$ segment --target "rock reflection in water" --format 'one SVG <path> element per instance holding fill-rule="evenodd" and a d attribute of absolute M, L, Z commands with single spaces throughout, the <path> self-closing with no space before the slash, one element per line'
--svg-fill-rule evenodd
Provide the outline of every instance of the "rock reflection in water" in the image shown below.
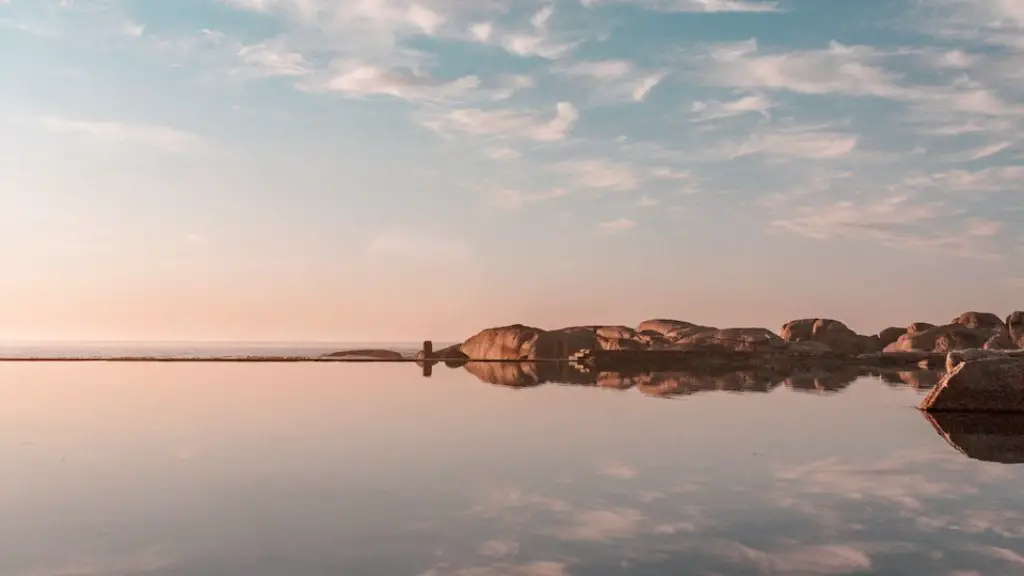
<path fill-rule="evenodd" d="M 972 459 L 1005 464 L 1024 464 L 1024 415 L 1014 414 L 932 413 L 921 412 L 941 436 L 954 448 Z"/>
<path fill-rule="evenodd" d="M 928 390 L 935 387 L 941 379 L 943 375 L 943 371 L 929 370 L 918 370 L 914 371 L 902 371 L 880 374 L 881 379 L 888 384 L 901 387 L 906 386 L 918 390 Z"/>
<path fill-rule="evenodd" d="M 587 371 L 566 362 L 519 362 L 497 363 L 469 362 L 463 367 L 482 382 L 517 388 L 531 387 L 548 383 L 589 386 L 622 390 L 634 388 L 647 395 L 657 397 L 683 396 L 705 391 L 755 392 L 766 393 L 782 385 L 795 391 L 818 393 L 838 392 L 845 389 L 859 377 L 869 374 L 867 371 L 853 368 L 838 371 L 792 372 L 767 367 L 763 370 L 730 370 L 726 368 L 706 370 L 636 371 Z"/>

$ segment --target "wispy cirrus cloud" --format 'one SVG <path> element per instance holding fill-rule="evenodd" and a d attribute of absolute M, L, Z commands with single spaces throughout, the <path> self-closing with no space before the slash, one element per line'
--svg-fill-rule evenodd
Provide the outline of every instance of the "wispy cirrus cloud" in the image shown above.
<path fill-rule="evenodd" d="M 555 108 L 554 115 L 532 111 L 507 109 L 487 110 L 476 108 L 462 108 L 451 110 L 435 110 L 424 113 L 420 119 L 422 125 L 443 136 L 464 135 L 483 137 L 494 139 L 521 139 L 539 142 L 556 142 L 566 139 L 579 119 L 579 113 L 575 106 L 569 102 L 559 102 Z"/>
<path fill-rule="evenodd" d="M 771 1 L 737 0 L 581 0 L 582 4 L 589 7 L 617 4 L 629 4 L 660 12 L 683 12 L 706 13 L 729 12 L 776 12 L 781 11 L 778 2 Z"/>
<path fill-rule="evenodd" d="M 203 140 L 193 133 L 161 125 L 133 123 L 114 121 L 79 120 L 50 115 L 38 118 L 38 126 L 53 133 L 78 136 L 104 142 L 129 145 L 141 145 L 173 152 L 195 151 L 203 147 Z"/>
<path fill-rule="evenodd" d="M 666 78 L 669 72 L 662 70 L 647 70 L 639 69 L 631 62 L 613 59 L 608 60 L 580 61 L 554 67 L 553 72 L 567 78 L 581 82 L 597 91 L 597 100 L 643 102 L 652 90 Z"/>

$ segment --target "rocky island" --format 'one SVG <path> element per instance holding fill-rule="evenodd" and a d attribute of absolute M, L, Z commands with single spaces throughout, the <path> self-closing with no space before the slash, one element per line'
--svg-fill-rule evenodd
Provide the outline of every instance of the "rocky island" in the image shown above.
<path fill-rule="evenodd" d="M 979 411 L 1024 412 L 1024 311 L 1015 311 L 1004 319 L 993 313 L 968 311 L 943 324 L 916 322 L 904 328 L 889 327 L 874 335 L 860 335 L 838 320 L 822 318 L 799 319 L 785 323 L 777 333 L 765 328 L 722 328 L 669 319 L 651 319 L 634 327 L 595 325 L 548 330 L 519 324 L 486 329 L 458 344 L 435 351 L 427 347 L 416 359 L 427 366 L 440 361 L 454 367 L 474 363 L 471 371 L 484 381 L 508 381 L 526 384 L 547 381 L 573 382 L 586 372 L 636 373 L 680 370 L 698 374 L 749 372 L 769 375 L 769 379 L 801 377 L 840 371 L 847 373 L 877 373 L 884 370 L 942 369 L 945 373 L 920 407 L 927 411 Z M 515 363 L 521 366 L 487 366 L 483 363 Z M 568 362 L 568 367 L 555 364 L 551 362 Z"/>

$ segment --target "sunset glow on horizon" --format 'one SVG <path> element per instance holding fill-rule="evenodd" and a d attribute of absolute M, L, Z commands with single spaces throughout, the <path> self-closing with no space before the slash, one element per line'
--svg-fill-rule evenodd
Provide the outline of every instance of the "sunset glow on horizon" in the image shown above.
<path fill-rule="evenodd" d="M 946 0 L 931 3 L 822 0 L 419 0 L 180 0 L 0 0 L 0 341 L 216 341 L 335 342 L 458 341 L 488 326 L 519 323 L 551 328 L 580 324 L 627 324 L 668 317 L 714 326 L 779 326 L 798 317 L 835 317 L 863 334 L 916 321 L 945 322 L 967 309 L 1006 314 L 1024 306 L 1024 76 L 1024 1 Z"/>

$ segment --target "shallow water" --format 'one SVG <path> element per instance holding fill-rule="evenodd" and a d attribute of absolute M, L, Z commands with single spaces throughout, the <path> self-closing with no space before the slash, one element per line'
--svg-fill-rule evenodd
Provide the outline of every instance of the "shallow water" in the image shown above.
<path fill-rule="evenodd" d="M 410 365 L 87 364 L 0 364 L 0 574 L 5 576 L 276 575 L 486 576 L 788 574 L 1008 575 L 1024 573 L 1024 466 L 986 462 L 969 457 L 945 440 L 914 407 L 924 392 L 911 386 L 862 377 L 851 384 L 818 386 L 801 381 L 717 392 L 715 383 L 666 398 L 649 395 L 665 387 L 625 389 L 551 385 L 516 388 L 486 383 L 466 370 L 435 367 L 429 380 Z M 1021 437 L 968 437 L 952 434 L 973 455 L 998 456 Z"/>
<path fill-rule="evenodd" d="M 221 342 L 212 343 L 198 342 L 70 342 L 64 343 L 0 342 L 0 358 L 15 359 L 51 358 L 72 359 L 135 358 L 188 358 L 192 359 L 274 357 L 280 356 L 314 358 L 330 353 L 345 350 L 374 349 L 390 350 L 411 354 L 419 350 L 423 344 L 397 342 L 387 343 L 275 343 Z"/>

